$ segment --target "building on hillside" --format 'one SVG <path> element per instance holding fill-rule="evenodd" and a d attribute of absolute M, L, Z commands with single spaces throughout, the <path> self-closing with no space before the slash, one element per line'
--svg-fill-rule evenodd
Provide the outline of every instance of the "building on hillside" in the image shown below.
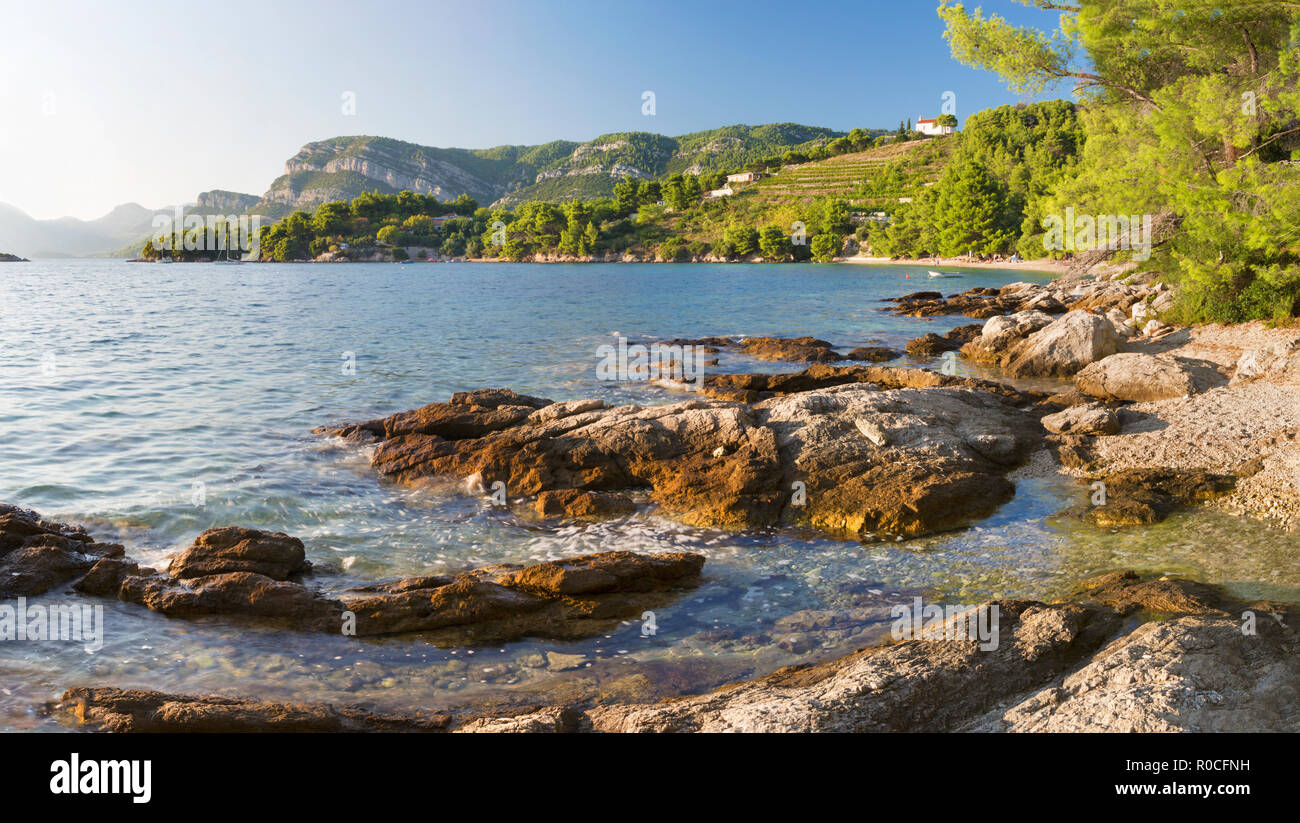
<path fill-rule="evenodd" d="M 955 127 L 948 125 L 939 125 L 936 118 L 924 118 L 916 120 L 916 130 L 926 135 L 935 136 L 940 136 L 954 133 Z"/>
<path fill-rule="evenodd" d="M 440 217 L 432 217 L 432 222 L 435 227 L 441 227 L 446 221 L 458 219 L 458 215 L 452 214 Z"/>
<path fill-rule="evenodd" d="M 729 183 L 742 183 L 755 182 L 761 178 L 761 174 L 757 172 L 749 171 L 727 175 L 726 180 Z"/>
<path fill-rule="evenodd" d="M 705 196 L 708 198 L 718 198 L 730 196 L 734 194 L 734 190 L 729 186 L 725 186 L 722 188 L 708 191 Z"/>

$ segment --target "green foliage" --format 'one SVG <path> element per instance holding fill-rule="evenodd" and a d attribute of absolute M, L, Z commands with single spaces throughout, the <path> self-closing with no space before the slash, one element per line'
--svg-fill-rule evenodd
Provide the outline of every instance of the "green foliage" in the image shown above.
<path fill-rule="evenodd" d="M 1008 194 L 1005 184 L 991 176 L 981 163 L 973 162 L 950 167 L 935 189 L 936 194 L 932 201 L 933 205 L 930 231 L 938 254 L 946 257 L 969 253 L 981 255 L 1008 252 L 1019 225 L 1008 205 Z"/>
<path fill-rule="evenodd" d="M 476 214 L 480 211 L 474 199 L 463 195 L 450 202 L 439 201 L 436 197 L 405 191 L 392 194 L 369 190 L 349 201 L 329 201 L 318 207 L 313 215 L 299 210 L 260 231 L 260 250 L 262 258 L 277 261 L 309 259 L 328 250 L 342 250 L 345 243 L 358 253 L 367 253 L 378 245 L 393 246 L 417 245 L 452 250 L 455 254 L 463 253 L 468 237 L 481 233 L 483 227 L 474 225 L 478 217 L 467 217 L 448 220 L 439 228 L 433 218 L 456 214 Z"/>
<path fill-rule="evenodd" d="M 769 225 L 762 228 L 758 234 L 758 245 L 759 251 L 764 260 L 772 261 L 784 260 L 791 256 L 792 252 L 791 240 L 781 226 Z"/>
<path fill-rule="evenodd" d="M 751 226 L 744 225 L 730 227 L 723 233 L 723 241 L 731 251 L 731 255 L 744 258 L 754 255 L 758 251 L 759 233 Z"/>
<path fill-rule="evenodd" d="M 830 262 L 840 251 L 842 247 L 842 238 L 836 235 L 828 234 L 818 234 L 812 237 L 810 245 L 812 259 L 817 262 Z"/>
<path fill-rule="evenodd" d="M 1156 252 L 1147 265 L 1180 285 L 1178 311 L 1182 320 L 1280 319 L 1295 314 L 1300 260 L 1300 172 L 1292 159 L 1300 149 L 1300 4 L 1279 2 L 1216 3 L 1211 0 L 1094 0 L 1074 8 L 1060 7 L 1060 27 L 1051 34 L 1010 26 L 1006 21 L 946 3 L 940 10 L 955 57 L 1001 74 L 1014 88 L 1031 91 L 1063 79 L 1077 82 L 1086 104 L 1081 121 L 1088 135 L 1075 168 L 1062 170 L 1050 198 L 1028 203 L 1021 240 L 1041 216 L 1072 208 L 1080 214 L 1154 216 Z M 1087 55 L 1087 64 L 1075 63 L 1076 54 Z"/>

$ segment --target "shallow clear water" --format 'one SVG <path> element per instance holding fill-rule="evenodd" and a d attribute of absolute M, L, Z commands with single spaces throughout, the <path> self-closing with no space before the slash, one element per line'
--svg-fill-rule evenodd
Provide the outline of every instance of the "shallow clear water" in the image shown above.
<path fill-rule="evenodd" d="M 56 727 L 33 708 L 72 685 L 114 685 L 351 703 L 383 709 L 436 709 L 474 702 L 652 698 L 693 691 L 867 644 L 887 630 L 881 608 L 917 594 L 960 604 L 995 596 L 1053 597 L 1087 574 L 1122 567 L 1187 574 L 1257 596 L 1296 597 L 1300 584 L 1294 537 L 1207 510 L 1181 514 L 1154 528 L 1111 534 L 1058 513 L 1085 498 L 1083 488 L 1065 478 L 1020 478 L 1017 498 L 973 530 L 887 545 L 836 541 L 791 528 L 741 535 L 684 527 L 649 511 L 599 525 L 555 526 L 448 491 L 406 489 L 377 479 L 363 452 L 313 437 L 309 430 L 323 423 L 371 418 L 445 399 L 454 391 L 498 385 L 559 400 L 593 396 L 648 405 L 682 397 L 645 384 L 614 384 L 596 380 L 597 347 L 619 333 L 633 340 L 714 335 L 815 335 L 846 349 L 876 343 L 893 346 L 973 320 L 897 318 L 880 312 L 880 298 L 935 288 L 948 292 L 1042 277 L 1019 272 L 968 271 L 937 283 L 911 267 L 732 265 L 145 265 L 108 261 L 60 261 L 0 266 L 0 500 L 35 508 L 47 517 L 86 524 L 97 537 L 125 543 L 131 556 L 155 565 L 210 526 L 245 525 L 284 531 L 304 539 L 311 559 L 338 579 L 363 580 L 453 571 L 494 562 L 521 562 L 607 549 L 699 551 L 708 557 L 705 584 L 657 613 L 658 634 L 643 638 L 639 620 L 604 636 L 572 643 L 527 640 L 491 648 L 439 649 L 417 638 L 363 639 L 303 635 L 217 620 L 175 621 L 126 604 L 105 601 L 105 646 L 92 654 L 68 642 L 0 643 L 0 728 Z M 718 371 L 798 369 L 722 353 Z M 547 651 L 583 656 L 548 662 Z M 60 590 L 37 601 L 67 600 Z"/>

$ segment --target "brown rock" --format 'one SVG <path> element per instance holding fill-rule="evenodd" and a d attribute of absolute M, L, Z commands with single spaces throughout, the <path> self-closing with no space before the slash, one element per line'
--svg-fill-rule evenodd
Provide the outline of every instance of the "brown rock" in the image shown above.
<path fill-rule="evenodd" d="M 750 337 L 740 342 L 739 349 L 743 353 L 761 360 L 770 361 L 815 362 L 833 362 L 846 359 L 832 350 L 832 344 L 826 341 L 811 337 L 786 338 L 772 337 Z"/>
<path fill-rule="evenodd" d="M 191 618 L 212 615 L 252 617 L 275 621 L 300 631 L 339 631 L 342 607 L 339 601 L 326 597 L 300 583 L 280 581 L 259 574 L 236 572 L 188 579 L 184 583 L 158 573 L 122 576 L 117 593 L 120 600 L 139 604 L 172 617 Z"/>
<path fill-rule="evenodd" d="M 1144 612 L 1159 614 L 1197 614 L 1222 613 L 1235 603 L 1215 587 L 1193 581 L 1164 577 L 1144 579 L 1136 573 L 1130 570 L 1109 573 L 1087 581 L 1078 588 L 1076 596 L 1113 607 L 1122 615 Z"/>
<path fill-rule="evenodd" d="M 236 572 L 248 572 L 267 576 L 276 580 L 286 580 L 289 576 L 306 570 L 305 550 L 301 541 L 282 533 L 235 527 L 223 527 L 208 530 L 199 535 L 192 545 L 171 561 L 169 572 L 173 577 L 184 579 Z"/>
<path fill-rule="evenodd" d="M 537 513 L 545 517 L 598 518 L 612 517 L 630 514 L 636 510 L 636 504 L 629 498 L 622 494 L 593 492 L 577 489 L 545 490 L 537 496 L 534 506 Z"/>
<path fill-rule="evenodd" d="M 963 345 L 978 337 L 983 327 L 978 323 L 954 328 L 942 336 L 934 333 L 928 333 L 909 342 L 906 347 L 907 353 L 917 358 L 933 357 L 948 351 L 956 351 L 961 349 Z"/>
<path fill-rule="evenodd" d="M 503 482 L 510 495 L 546 495 L 537 503 L 544 512 L 573 504 L 598 514 L 597 498 L 581 494 L 648 487 L 651 497 L 676 518 L 692 525 L 741 529 L 766 526 L 788 519 L 836 532 L 916 535 L 960 526 L 990 511 L 1010 496 L 1013 486 L 1001 476 L 1024 458 L 1028 447 L 1042 438 L 1033 419 L 1014 408 L 1043 399 L 1001 384 L 904 368 L 815 364 L 802 373 L 781 375 L 709 375 L 705 390 L 744 392 L 746 397 L 770 396 L 755 407 L 695 400 L 645 409 L 635 406 L 605 408 L 583 403 L 552 404 L 512 427 L 475 438 L 451 440 L 436 435 L 400 434 L 379 443 L 372 462 L 384 476 L 411 483 L 426 477 L 463 477 L 474 489 Z M 864 445 L 859 417 L 882 414 L 889 426 L 906 419 L 906 435 L 886 451 Z M 818 490 L 813 503 L 791 509 L 793 482 Z M 796 432 L 820 432 L 827 422 L 821 450 L 804 451 Z M 878 388 L 917 387 L 886 394 Z M 378 430 L 395 430 L 385 420 Z M 926 407 L 945 409 L 938 416 Z M 777 401 L 799 397 L 789 405 Z"/>
<path fill-rule="evenodd" d="M 467 573 L 450 580 L 427 577 L 428 585 L 414 586 L 400 584 L 378 594 L 373 586 L 341 593 L 347 609 L 355 615 L 357 635 L 427 632 L 435 642 L 504 642 L 526 636 L 576 638 L 605 631 L 610 621 L 639 616 L 643 610 L 666 604 L 676 590 L 697 584 L 704 557 L 692 554 L 642 555 L 629 552 L 605 552 L 501 572 L 489 580 L 490 569 Z"/>
<path fill-rule="evenodd" d="M 853 349 L 844 359 L 855 361 L 874 362 L 885 362 L 896 359 L 902 356 L 903 352 L 883 346 L 867 346 Z"/>
<path fill-rule="evenodd" d="M 360 440 L 377 438 L 390 439 L 405 435 L 416 434 L 454 439 L 478 437 L 513 426 L 537 410 L 551 404 L 550 400 L 518 394 L 508 389 L 483 389 L 475 391 L 455 393 L 448 403 L 433 403 L 421 408 L 380 419 L 356 424 L 317 427 L 316 433 Z"/>
<path fill-rule="evenodd" d="M 99 558 L 121 556 L 124 548 L 118 544 L 96 542 L 80 527 L 45 520 L 36 512 L 0 503 L 0 597 L 32 596 L 79 577 L 91 568 Z"/>
<path fill-rule="evenodd" d="M 663 588 L 665 584 L 680 585 L 680 581 L 697 577 L 704 563 L 704 556 L 688 553 L 673 553 L 657 555 L 641 555 L 625 551 L 614 551 L 543 563 L 505 574 L 498 579 L 502 585 L 552 597 L 625 591 L 649 591 Z"/>
<path fill-rule="evenodd" d="M 1105 485 L 1106 504 L 1085 509 L 1084 518 L 1104 528 L 1152 524 L 1163 520 L 1178 508 L 1209 500 L 1229 492 L 1235 487 L 1236 477 L 1215 474 L 1200 470 L 1150 469 L 1130 469 L 1098 477 Z"/>
<path fill-rule="evenodd" d="M 238 698 L 177 695 L 148 690 L 76 687 L 67 690 L 51 710 L 72 717 L 78 724 L 105 732 L 132 733 L 182 732 L 191 733 L 303 732 L 434 732 L 444 730 L 450 719 L 444 715 L 379 715 L 356 707 L 267 702 Z"/>

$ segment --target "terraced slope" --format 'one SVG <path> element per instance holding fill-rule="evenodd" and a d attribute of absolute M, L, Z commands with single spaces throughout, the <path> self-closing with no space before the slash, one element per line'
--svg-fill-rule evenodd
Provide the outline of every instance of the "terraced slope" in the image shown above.
<path fill-rule="evenodd" d="M 809 201 L 818 197 L 840 197 L 859 207 L 877 206 L 915 195 L 924 187 L 937 181 L 954 146 L 952 139 L 937 139 L 906 142 L 783 168 L 780 172 L 757 182 L 744 190 L 745 196 L 765 201 Z"/>

